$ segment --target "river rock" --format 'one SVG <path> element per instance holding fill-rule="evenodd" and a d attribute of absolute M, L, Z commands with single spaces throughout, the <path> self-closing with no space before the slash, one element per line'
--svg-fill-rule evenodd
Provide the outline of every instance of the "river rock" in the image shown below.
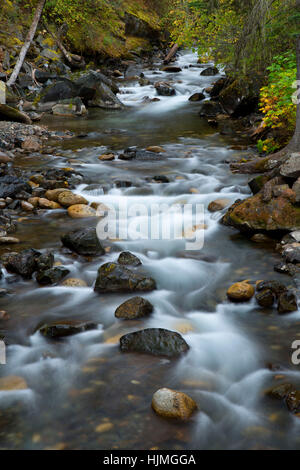
<path fill-rule="evenodd" d="M 294 386 L 293 385 L 289 383 L 284 383 L 286 384 L 281 384 L 274 387 L 266 391 L 266 394 L 270 397 L 276 399 L 281 400 L 285 399 L 290 392 L 295 390 Z"/>
<path fill-rule="evenodd" d="M 284 314 L 293 312 L 298 310 L 297 299 L 297 298 L 293 291 L 289 290 L 286 291 L 279 295 L 278 302 L 278 313 L 280 314 Z"/>
<path fill-rule="evenodd" d="M 115 263 L 106 263 L 99 268 L 94 291 L 101 293 L 118 292 L 150 291 L 156 289 L 156 283 L 152 278 L 140 273 L 134 272 L 123 266 Z"/>
<path fill-rule="evenodd" d="M 72 251 L 80 255 L 85 256 L 97 256 L 104 255 L 105 251 L 101 244 L 97 235 L 96 228 L 89 227 L 87 228 L 73 231 L 66 234 L 61 238 L 62 243 L 68 248 Z"/>
<path fill-rule="evenodd" d="M 264 289 L 262 290 L 256 294 L 256 299 L 259 305 L 265 308 L 267 308 L 272 307 L 275 301 L 275 296 L 271 289 Z"/>
<path fill-rule="evenodd" d="M 141 297 L 133 297 L 122 304 L 116 309 L 115 313 L 115 317 L 124 319 L 128 320 L 140 318 L 147 316 L 153 312 L 153 305 L 147 300 Z"/>
<path fill-rule="evenodd" d="M 211 202 L 208 206 L 208 210 L 211 212 L 217 212 L 222 210 L 230 204 L 230 200 L 225 198 L 221 199 L 218 199 Z"/>
<path fill-rule="evenodd" d="M 300 263 L 300 243 L 297 242 L 285 245 L 283 251 L 282 250 L 282 255 L 287 263 L 297 264 Z"/>
<path fill-rule="evenodd" d="M 91 207 L 84 204 L 77 204 L 70 206 L 68 209 L 68 213 L 71 218 L 85 218 L 96 217 L 97 215 L 96 211 Z"/>
<path fill-rule="evenodd" d="M 142 264 L 138 257 L 129 252 L 123 252 L 119 255 L 118 262 L 119 264 L 133 266 L 138 266 Z"/>
<path fill-rule="evenodd" d="M 40 256 L 36 258 L 36 271 L 41 272 L 52 268 L 54 264 L 54 257 L 53 253 L 44 253 L 46 254 L 41 254 Z"/>
<path fill-rule="evenodd" d="M 176 92 L 174 88 L 167 82 L 156 82 L 154 85 L 158 95 L 161 96 L 172 96 L 176 95 Z"/>
<path fill-rule="evenodd" d="M 209 67 L 205 69 L 199 74 L 202 76 L 213 76 L 218 74 L 219 72 L 219 70 L 215 67 Z"/>
<path fill-rule="evenodd" d="M 22 191 L 25 191 L 31 193 L 32 190 L 30 186 L 26 181 L 21 178 L 20 178 L 13 176 L 7 175 L 2 177 L 1 176 L 0 187 L 0 197 L 1 199 L 5 199 L 9 197 L 14 198 L 16 194 L 17 194 Z"/>
<path fill-rule="evenodd" d="M 97 328 L 97 324 L 92 322 L 85 322 L 73 320 L 73 321 L 64 320 L 62 321 L 55 322 L 43 325 L 39 330 L 42 335 L 50 339 L 66 337 L 69 336 L 74 335 Z"/>
<path fill-rule="evenodd" d="M 171 65 L 170 65 L 163 67 L 162 70 L 164 72 L 174 73 L 178 73 L 182 71 L 182 69 L 180 67 Z"/>
<path fill-rule="evenodd" d="M 37 282 L 41 285 L 48 286 L 46 285 L 51 285 L 59 283 L 62 279 L 68 275 L 70 271 L 66 268 L 62 266 L 58 266 L 39 272 L 36 277 Z"/>
<path fill-rule="evenodd" d="M 23 390 L 28 389 L 28 386 L 24 378 L 17 376 L 6 376 L 0 378 L 0 391 L 8 391 Z"/>
<path fill-rule="evenodd" d="M 37 138 L 35 137 L 29 137 L 25 139 L 24 140 L 21 145 L 21 148 L 26 151 L 30 153 L 31 152 L 39 152 L 41 148 L 41 146 Z"/>
<path fill-rule="evenodd" d="M 232 226 L 243 232 L 264 231 L 273 231 L 277 230 L 284 231 L 290 231 L 297 230 L 300 225 L 300 213 L 299 208 L 292 204 L 290 200 L 284 197 L 273 198 L 268 202 L 264 202 L 262 192 L 261 192 L 245 200 L 236 202 L 233 206 L 231 206 L 221 221 L 226 225 Z"/>
<path fill-rule="evenodd" d="M 53 210 L 61 209 L 62 207 L 61 205 L 53 201 L 49 201 L 48 199 L 44 198 L 39 198 L 38 203 L 40 208 L 44 209 Z"/>
<path fill-rule="evenodd" d="M 270 289 L 274 294 L 277 299 L 283 293 L 287 290 L 286 286 L 282 283 L 276 280 L 271 280 L 269 281 L 261 281 L 257 283 L 256 288 L 258 292 L 262 291 L 266 289 Z"/>
<path fill-rule="evenodd" d="M 65 207 L 69 207 L 78 204 L 88 205 L 88 201 L 82 196 L 77 194 L 75 194 L 70 191 L 66 191 L 58 194 L 58 202 L 61 206 Z"/>
<path fill-rule="evenodd" d="M 291 155 L 280 168 L 280 174 L 285 177 L 294 178 L 296 179 L 300 177 L 300 153 L 297 153 L 299 152 L 291 154 Z"/>
<path fill-rule="evenodd" d="M 234 284 L 228 289 L 227 294 L 228 298 L 233 301 L 240 302 L 247 301 L 251 299 L 254 295 L 255 291 L 254 287 L 246 281 L 242 281 Z"/>
<path fill-rule="evenodd" d="M 198 408 L 196 402 L 190 397 L 187 394 L 167 388 L 161 388 L 154 393 L 152 400 L 152 407 L 156 413 L 164 418 L 168 418 L 175 419 L 182 421 L 187 421 Z"/>
<path fill-rule="evenodd" d="M 20 242 L 20 240 L 18 238 L 6 236 L 2 236 L 2 238 L 0 235 L 0 244 L 19 244 Z"/>
<path fill-rule="evenodd" d="M 150 146 L 146 148 L 146 152 L 147 151 L 155 153 L 165 153 L 166 151 L 163 147 L 157 146 Z"/>
<path fill-rule="evenodd" d="M 102 161 L 113 161 L 115 159 L 115 155 L 111 153 L 107 154 L 103 154 L 98 157 L 99 160 Z"/>
<path fill-rule="evenodd" d="M 4 265 L 8 272 L 19 274 L 26 279 L 31 279 L 32 275 L 37 269 L 37 258 L 41 256 L 41 253 L 36 250 L 32 249 L 28 249 L 18 253 L 9 253 L 4 262 Z"/>
<path fill-rule="evenodd" d="M 26 201 L 21 201 L 21 206 L 22 210 L 26 211 L 27 212 L 32 212 L 34 209 L 34 207 L 30 202 Z"/>
<path fill-rule="evenodd" d="M 196 102 L 201 101 L 205 99 L 205 97 L 204 93 L 200 92 L 197 92 L 190 96 L 189 101 L 194 102 Z"/>
<path fill-rule="evenodd" d="M 216 118 L 215 117 L 223 112 L 223 110 L 219 102 L 211 100 L 208 100 L 201 103 L 201 108 L 199 113 L 200 117 L 212 118 Z"/>
<path fill-rule="evenodd" d="M 69 278 L 65 280 L 59 285 L 66 287 L 88 287 L 86 282 L 84 280 L 75 278 Z"/>
<path fill-rule="evenodd" d="M 286 397 L 286 403 L 289 410 L 290 411 L 294 414 L 296 414 L 300 413 L 300 391 L 298 390 L 294 390 L 290 392 L 289 392 L 287 396 Z"/>
<path fill-rule="evenodd" d="M 70 191 L 65 188 L 56 188 L 58 189 L 47 190 L 45 194 L 45 198 L 46 198 L 51 201 L 56 202 L 58 202 L 58 198 L 61 193 L 64 193 L 68 191 Z"/>
<path fill-rule="evenodd" d="M 12 161 L 12 158 L 8 155 L 3 152 L 0 151 L 0 163 L 6 163 L 4 164 L 8 163 Z"/>
<path fill-rule="evenodd" d="M 135 352 L 149 354 L 159 356 L 175 357 L 189 350 L 189 346 L 181 336 L 179 333 L 159 328 L 152 328 L 138 331 L 124 335 L 120 339 L 120 347 L 122 352 Z"/>

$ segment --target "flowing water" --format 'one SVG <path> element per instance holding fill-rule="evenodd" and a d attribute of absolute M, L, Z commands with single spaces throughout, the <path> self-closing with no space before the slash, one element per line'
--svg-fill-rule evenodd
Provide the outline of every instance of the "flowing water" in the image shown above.
<path fill-rule="evenodd" d="M 11 315 L 5 326 L 10 332 L 6 366 L 0 366 L 0 375 L 18 375 L 25 378 L 29 389 L 11 392 L 0 392 L 0 446 L 4 448 L 33 449 L 192 449 L 297 448 L 300 444 L 300 421 L 289 414 L 284 404 L 272 401 L 264 395 L 265 389 L 285 381 L 299 382 L 298 369 L 290 364 L 290 343 L 299 336 L 300 313 L 281 317 L 274 311 L 264 311 L 253 301 L 241 305 L 227 302 L 226 291 L 229 285 L 239 280 L 280 279 L 290 285 L 291 280 L 273 272 L 273 265 L 279 260 L 272 248 L 261 247 L 219 223 L 223 213 L 209 213 L 206 206 L 214 199 L 227 197 L 231 202 L 249 195 L 246 176 L 231 175 L 226 161 L 243 156 L 243 152 L 229 149 L 234 144 L 242 143 L 239 136 L 223 137 L 198 116 L 199 104 L 187 101 L 190 95 L 207 87 L 218 77 L 203 77 L 195 55 L 187 52 L 177 59 L 183 71 L 175 75 L 159 71 L 159 63 L 143 71 L 150 80 L 174 80 L 176 96 L 145 104 L 143 98 L 157 96 L 153 86 L 142 87 L 135 81 L 121 82 L 120 99 L 128 106 L 121 112 L 91 111 L 88 119 L 46 118 L 45 123 L 54 129 L 68 129 L 87 136 L 51 144 L 59 149 L 59 157 L 42 156 L 21 158 L 16 164 L 25 168 L 67 167 L 72 158 L 72 166 L 84 176 L 76 191 L 91 201 L 113 204 L 125 201 L 129 204 L 178 203 L 204 204 L 205 210 L 205 242 L 202 250 L 186 251 L 184 240 L 135 240 L 110 242 L 110 251 L 100 259 L 84 260 L 62 251 L 60 236 L 67 231 L 94 222 L 69 219 L 65 211 L 48 212 L 41 217 L 31 216 L 19 223 L 20 249 L 31 247 L 42 250 L 53 249 L 57 260 L 70 269 L 72 277 L 84 279 L 89 287 L 83 288 L 55 287 L 41 288 L 33 281 L 22 281 L 7 273 L 0 286 L 7 287 L 15 294 L 1 300 L 2 306 Z M 117 259 L 119 253 L 126 248 L 141 258 L 144 270 L 157 280 L 157 290 L 144 295 L 156 308 L 150 317 L 136 321 L 119 321 L 114 316 L 115 308 L 133 295 L 115 294 L 98 295 L 92 290 L 98 267 L 105 262 Z M 142 355 L 120 353 L 118 340 L 122 334 L 149 327 L 160 327 L 180 332 L 191 347 L 181 359 L 171 360 Z M 198 402 L 200 410 L 186 425 L 168 422 L 155 415 L 150 406 L 153 393 L 163 386 L 186 392 Z M 40 324 L 60 319 L 96 320 L 99 329 L 57 341 L 48 341 L 35 330 Z M 99 162 L 98 155 L 111 151 L 120 151 L 132 145 L 144 148 L 150 145 L 162 145 L 167 152 L 147 161 L 127 161 Z M 151 178 L 158 175 L 166 175 L 170 183 L 155 183 Z M 120 186 L 116 181 L 131 182 Z"/>

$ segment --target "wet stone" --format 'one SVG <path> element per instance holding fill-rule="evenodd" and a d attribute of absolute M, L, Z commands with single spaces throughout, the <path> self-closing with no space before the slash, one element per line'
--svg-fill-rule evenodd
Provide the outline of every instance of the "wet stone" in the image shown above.
<path fill-rule="evenodd" d="M 141 318 L 147 316 L 153 312 L 153 305 L 147 300 L 141 297 L 135 297 L 128 300 L 122 304 L 116 309 L 115 313 L 115 317 L 129 320 L 132 319 Z"/>
<path fill-rule="evenodd" d="M 259 305 L 266 308 L 271 307 L 272 307 L 274 303 L 276 298 L 274 293 L 273 293 L 271 289 L 264 289 L 262 290 L 255 295 L 256 299 Z"/>
<path fill-rule="evenodd" d="M 97 256 L 104 255 L 105 251 L 102 246 L 97 235 L 96 228 L 91 227 L 83 229 L 73 231 L 66 234 L 61 238 L 63 245 L 70 249 L 72 251 L 80 255 L 85 256 Z"/>
<path fill-rule="evenodd" d="M 129 252 L 123 252 L 119 255 L 118 262 L 119 264 L 133 266 L 138 266 L 142 264 L 138 257 Z"/>
<path fill-rule="evenodd" d="M 141 273 L 133 272 L 124 266 L 114 263 L 106 263 L 99 268 L 94 290 L 99 293 L 120 292 L 149 291 L 156 289 L 156 285 L 155 280 Z"/>
<path fill-rule="evenodd" d="M 59 283 L 62 279 L 68 275 L 70 271 L 66 268 L 62 266 L 58 266 L 38 273 L 36 277 L 37 282 L 41 285 L 51 285 Z"/>
<path fill-rule="evenodd" d="M 179 333 L 159 328 L 152 328 L 138 331 L 125 335 L 120 338 L 120 347 L 122 352 L 135 352 L 154 355 L 155 356 L 175 357 L 189 350 L 189 346 Z"/>
<path fill-rule="evenodd" d="M 293 312 L 298 310 L 297 299 L 296 295 L 291 290 L 287 290 L 289 291 L 284 292 L 279 296 L 278 303 L 278 313 L 280 314 L 284 314 Z"/>
<path fill-rule="evenodd" d="M 48 338 L 54 339 L 55 338 L 60 338 L 78 334 L 87 331 L 92 330 L 97 328 L 97 324 L 92 322 L 70 321 L 59 321 L 43 325 L 39 330 L 42 335 Z"/>

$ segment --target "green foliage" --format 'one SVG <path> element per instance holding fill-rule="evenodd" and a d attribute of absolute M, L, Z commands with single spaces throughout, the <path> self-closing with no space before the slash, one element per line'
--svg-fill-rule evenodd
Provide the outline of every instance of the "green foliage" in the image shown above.
<path fill-rule="evenodd" d="M 292 52 L 291 52 L 274 57 L 272 65 L 268 69 L 269 75 L 268 80 L 268 84 L 261 89 L 260 108 L 264 115 L 264 125 L 269 128 L 274 129 L 278 137 L 277 142 L 279 146 L 287 143 L 293 134 L 296 120 L 296 104 L 294 104 L 292 98 L 295 91 L 294 82 L 295 84 L 297 70 L 296 63 L 296 55 Z M 262 151 L 269 153 L 273 151 L 272 142 L 268 139 L 262 142 Z"/>

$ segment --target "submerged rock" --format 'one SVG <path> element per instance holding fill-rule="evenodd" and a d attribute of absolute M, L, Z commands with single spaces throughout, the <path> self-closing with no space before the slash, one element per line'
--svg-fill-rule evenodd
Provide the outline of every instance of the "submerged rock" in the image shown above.
<path fill-rule="evenodd" d="M 218 199 L 211 202 L 208 206 L 208 210 L 211 212 L 217 212 L 222 210 L 227 206 L 230 204 L 230 200 L 225 198 L 221 199 Z"/>
<path fill-rule="evenodd" d="M 150 328 L 127 334 L 120 338 L 120 347 L 122 352 L 136 352 L 160 356 L 175 357 L 189 350 L 189 346 L 179 333 L 178 333 L 164 329 L 156 328 Z"/>
<path fill-rule="evenodd" d="M 143 317 L 147 316 L 153 312 L 153 305 L 147 300 L 141 297 L 137 296 L 128 300 L 122 304 L 116 309 L 115 313 L 115 317 L 129 320 Z"/>
<path fill-rule="evenodd" d="M 138 266 L 142 264 L 138 257 L 129 252 L 123 252 L 119 255 L 118 262 L 119 264 L 133 266 L 137 267 Z"/>
<path fill-rule="evenodd" d="M 59 283 L 63 278 L 67 276 L 70 272 L 68 269 L 62 266 L 58 266 L 39 272 L 36 277 L 37 282 L 41 285 L 51 285 Z"/>
<path fill-rule="evenodd" d="M 85 256 L 97 256 L 104 255 L 105 251 L 101 244 L 97 235 L 96 228 L 90 227 L 87 228 L 73 231 L 66 234 L 61 238 L 63 244 L 72 251 L 80 255 Z"/>
<path fill-rule="evenodd" d="M 99 293 L 120 292 L 149 291 L 156 289 L 156 285 L 155 280 L 141 273 L 134 272 L 123 266 L 115 263 L 106 263 L 99 268 L 94 290 Z"/>
<path fill-rule="evenodd" d="M 17 376 L 6 376 L 0 378 L 0 391 L 8 391 L 23 390 L 28 389 L 28 386 L 24 378 Z"/>
<path fill-rule="evenodd" d="M 52 339 L 55 338 L 60 338 L 69 336 L 81 333 L 90 330 L 97 328 L 97 324 L 92 322 L 88 322 L 74 321 L 63 320 L 63 321 L 54 322 L 52 323 L 43 325 L 39 330 L 42 335 Z"/>
<path fill-rule="evenodd" d="M 254 295 L 255 291 L 254 287 L 246 281 L 242 281 L 234 284 L 228 289 L 227 294 L 228 298 L 233 301 L 240 302 L 247 301 L 251 299 Z"/>
<path fill-rule="evenodd" d="M 169 65 L 164 67 L 163 67 L 162 71 L 167 72 L 174 73 L 178 73 L 182 71 L 182 69 L 180 67 L 176 66 Z"/>
<path fill-rule="evenodd" d="M 189 419 L 192 415 L 198 408 L 196 402 L 190 397 L 184 393 L 167 388 L 163 388 L 156 391 L 153 396 L 152 401 L 152 407 L 156 413 L 164 418 L 179 419 L 177 420 L 185 421 Z"/>
<path fill-rule="evenodd" d="M 87 287 L 87 283 L 83 280 L 75 278 L 69 278 L 65 280 L 59 285 L 66 287 Z"/>

